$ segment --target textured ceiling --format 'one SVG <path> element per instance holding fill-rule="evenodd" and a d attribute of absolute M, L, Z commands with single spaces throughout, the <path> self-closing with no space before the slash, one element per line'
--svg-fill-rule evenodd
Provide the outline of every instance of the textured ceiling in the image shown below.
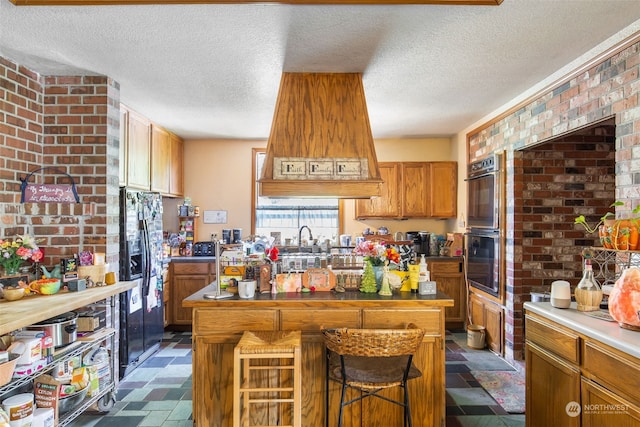
<path fill-rule="evenodd" d="M 184 138 L 268 138 L 281 72 L 362 72 L 373 135 L 377 138 L 448 136 L 463 130 L 602 43 L 640 30 L 640 0 L 506 0 L 499 6 L 445 6 L 423 5 L 382 6 L 298 6 L 270 4 L 110 6 L 96 7 L 18 7 L 6 0 L 0 0 L 0 54 L 44 74 L 75 74 L 82 72 L 109 75 L 121 84 L 121 101 Z"/>

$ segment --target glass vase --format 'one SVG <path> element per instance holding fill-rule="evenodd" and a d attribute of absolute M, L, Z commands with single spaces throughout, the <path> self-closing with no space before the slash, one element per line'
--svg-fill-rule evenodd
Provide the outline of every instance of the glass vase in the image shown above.
<path fill-rule="evenodd" d="M 372 265 L 374 273 L 377 291 L 381 289 L 384 273 L 384 266 L 382 265 Z"/>
<path fill-rule="evenodd" d="M 14 276 L 19 274 L 20 270 L 20 265 L 7 265 L 5 266 L 4 267 L 4 276 Z"/>

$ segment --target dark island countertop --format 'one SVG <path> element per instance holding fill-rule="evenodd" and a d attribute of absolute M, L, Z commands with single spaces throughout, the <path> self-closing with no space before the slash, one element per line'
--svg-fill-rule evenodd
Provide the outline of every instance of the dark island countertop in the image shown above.
<path fill-rule="evenodd" d="M 386 297 L 373 293 L 363 293 L 356 291 L 349 291 L 341 293 L 335 292 L 311 292 L 307 293 L 297 292 L 270 294 L 272 293 L 260 294 L 256 293 L 255 297 L 250 299 L 242 299 L 235 295 L 231 298 L 223 299 L 209 299 L 204 297 L 205 294 L 215 294 L 215 285 L 212 284 L 184 299 L 182 303 L 182 307 L 277 307 L 293 307 L 297 306 L 312 307 L 323 307 L 327 306 L 336 307 L 344 306 L 369 307 L 414 307 L 418 306 L 449 307 L 454 305 L 453 299 L 439 291 L 433 295 L 421 295 L 409 292 L 394 292 L 392 296 Z"/>

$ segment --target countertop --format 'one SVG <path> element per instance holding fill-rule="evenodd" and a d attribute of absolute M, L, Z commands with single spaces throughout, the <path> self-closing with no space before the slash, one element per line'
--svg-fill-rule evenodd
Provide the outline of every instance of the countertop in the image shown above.
<path fill-rule="evenodd" d="M 169 262 L 211 262 L 216 260 L 215 256 L 178 256 L 176 257 L 172 257 L 168 258 Z"/>
<path fill-rule="evenodd" d="M 620 327 L 617 322 L 612 322 L 591 317 L 581 312 L 577 311 L 575 302 L 574 301 L 568 309 L 553 308 L 549 302 L 525 302 L 524 309 L 531 312 L 547 318 L 553 321 L 566 326 L 588 337 L 592 338 L 635 357 L 640 359 L 640 332 L 633 331 L 626 329 Z"/>
<path fill-rule="evenodd" d="M 136 281 L 126 281 L 107 286 L 96 287 L 77 292 L 61 291 L 53 295 L 42 295 L 26 296 L 19 300 L 13 301 L 0 300 L 0 335 L 5 334 L 31 324 L 43 321 L 61 314 L 104 299 L 136 287 Z"/>
<path fill-rule="evenodd" d="M 286 293 L 273 294 L 269 293 L 263 294 L 256 293 L 255 297 L 250 299 L 240 299 L 236 294 L 232 298 L 222 299 L 205 299 L 203 294 L 215 294 L 215 285 L 211 284 L 183 300 L 182 307 L 250 307 L 259 308 L 284 306 L 289 307 L 301 306 L 308 307 L 342 306 L 373 307 L 383 307 L 387 305 L 394 308 L 401 307 L 431 306 L 436 307 L 452 307 L 455 303 L 449 296 L 439 291 L 434 295 L 421 295 L 409 292 L 394 292 L 393 296 L 387 297 L 381 296 L 375 293 L 364 293 L 357 291 L 349 291 L 341 293 L 334 292 Z"/>

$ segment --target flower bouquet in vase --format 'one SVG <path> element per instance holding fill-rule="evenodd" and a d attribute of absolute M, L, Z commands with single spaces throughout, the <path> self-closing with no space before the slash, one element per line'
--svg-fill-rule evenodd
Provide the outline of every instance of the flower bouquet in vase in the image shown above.
<path fill-rule="evenodd" d="M 19 274 L 20 266 L 26 261 L 39 262 L 44 255 L 37 245 L 36 241 L 32 236 L 24 235 L 11 240 L 0 239 L 0 264 L 3 268 L 4 272 L 4 276 L 13 276 Z"/>
<path fill-rule="evenodd" d="M 369 293 L 376 292 L 380 289 L 384 273 L 383 268 L 386 264 L 397 264 L 400 260 L 400 256 L 398 252 L 395 248 L 386 246 L 384 242 L 362 241 L 354 249 L 354 254 L 363 257 L 364 265 L 364 269 L 363 276 L 360 288 L 361 292 Z M 375 287 L 372 286 L 370 277 L 372 277 L 370 271 L 373 272 L 373 277 L 375 281 Z"/>

